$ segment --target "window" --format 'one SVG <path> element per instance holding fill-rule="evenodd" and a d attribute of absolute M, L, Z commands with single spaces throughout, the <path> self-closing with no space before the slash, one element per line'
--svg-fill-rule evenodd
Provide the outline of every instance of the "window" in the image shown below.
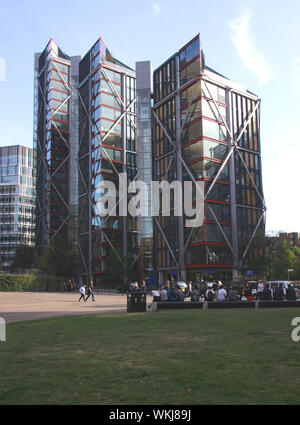
<path fill-rule="evenodd" d="M 217 224 L 207 224 L 207 241 L 210 242 L 216 242 L 220 243 L 225 242 L 225 239 Z M 231 226 L 224 226 L 223 224 L 222 228 L 224 232 L 229 240 L 231 239 Z"/>
<path fill-rule="evenodd" d="M 187 46 L 180 54 L 180 67 L 182 67 L 187 63 L 200 54 L 200 49 L 199 40 L 198 36 L 194 41 Z"/>
<path fill-rule="evenodd" d="M 203 136 L 218 140 L 225 141 L 226 141 L 226 131 L 225 127 L 221 125 L 216 122 L 203 119 Z"/>
<path fill-rule="evenodd" d="M 220 163 L 215 162 L 207 160 L 204 160 L 204 164 L 205 176 L 207 178 L 215 179 L 214 178 L 217 174 L 222 164 Z M 228 167 L 226 164 L 220 174 L 218 179 L 222 181 L 227 181 L 229 177 L 229 174 Z"/>

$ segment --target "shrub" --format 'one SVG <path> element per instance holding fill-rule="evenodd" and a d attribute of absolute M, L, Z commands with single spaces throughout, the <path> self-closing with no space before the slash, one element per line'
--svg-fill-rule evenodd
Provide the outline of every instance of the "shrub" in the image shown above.
<path fill-rule="evenodd" d="M 62 283 L 64 279 L 56 276 L 52 276 L 35 273 L 37 274 L 25 275 L 20 275 L 6 274 L 0 275 L 0 291 L 5 292 L 14 292 L 18 291 L 25 292 L 59 292 L 63 290 L 63 286 Z"/>

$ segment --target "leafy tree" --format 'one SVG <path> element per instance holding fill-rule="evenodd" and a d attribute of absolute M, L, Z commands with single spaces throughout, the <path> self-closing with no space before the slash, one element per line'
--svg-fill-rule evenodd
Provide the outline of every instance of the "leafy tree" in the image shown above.
<path fill-rule="evenodd" d="M 277 237 L 272 237 L 270 238 L 266 238 L 266 266 L 267 276 L 268 280 L 279 279 L 286 280 L 288 273 L 288 269 L 294 269 L 296 265 L 297 257 L 297 248 L 288 246 L 286 242 L 284 242 Z"/>
<path fill-rule="evenodd" d="M 123 256 L 120 251 L 110 248 L 107 255 L 105 259 L 105 281 L 111 285 L 124 286 L 128 285 L 128 281 L 133 281 L 137 280 L 137 262 L 134 262 L 132 255 Z"/>
<path fill-rule="evenodd" d="M 110 248 L 107 255 L 105 259 L 105 279 L 109 284 L 114 285 L 116 284 L 122 286 L 123 281 L 125 276 L 125 268 L 126 270 L 124 259 L 119 251 L 115 251 L 114 249 Z"/>
<path fill-rule="evenodd" d="M 288 276 L 288 269 L 294 269 L 294 273 L 289 276 L 296 280 L 298 275 L 300 276 L 299 248 L 289 246 L 286 242 L 282 241 L 278 236 L 265 236 L 263 232 L 258 232 L 253 241 L 249 254 L 250 259 L 248 267 L 252 269 L 256 276 L 261 276 L 265 270 L 267 280 L 276 280 L 274 279 L 286 280 Z"/>
<path fill-rule="evenodd" d="M 56 240 L 51 242 L 47 250 L 40 260 L 40 268 L 44 273 L 48 273 L 53 275 L 58 276 L 64 277 L 68 279 L 72 278 L 78 273 L 79 269 L 79 259 L 77 250 L 75 244 L 72 242 L 67 242 L 60 240 Z"/>
<path fill-rule="evenodd" d="M 293 280 L 300 280 L 300 250 L 298 247 L 297 250 L 297 255 L 294 269 L 294 273 L 291 275 Z"/>
<path fill-rule="evenodd" d="M 30 269 L 36 267 L 36 255 L 35 248 L 31 246 L 27 245 L 19 245 L 16 249 L 16 250 L 13 262 L 11 268 L 12 270 L 21 269 Z"/>

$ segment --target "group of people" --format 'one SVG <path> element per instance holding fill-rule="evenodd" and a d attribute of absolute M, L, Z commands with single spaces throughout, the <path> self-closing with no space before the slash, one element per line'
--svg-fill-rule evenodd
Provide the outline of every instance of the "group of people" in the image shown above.
<path fill-rule="evenodd" d="M 144 279 L 139 285 L 138 282 L 134 282 L 130 284 L 129 289 L 132 292 L 140 291 L 141 292 L 146 292 L 146 283 Z"/>
<path fill-rule="evenodd" d="M 68 280 L 67 282 L 63 282 L 63 290 L 68 292 L 72 292 L 75 291 L 75 286 L 72 280 Z"/>
<path fill-rule="evenodd" d="M 246 285 L 244 288 L 239 288 L 235 285 L 230 286 L 225 289 L 222 283 L 214 283 L 211 287 L 206 290 L 204 298 L 205 301 L 212 301 L 216 300 L 221 301 L 251 301 L 255 300 L 272 301 L 281 301 L 285 299 L 291 301 L 296 300 L 296 292 L 292 285 L 289 284 L 287 289 L 285 289 L 283 283 L 277 287 L 271 289 L 269 285 L 262 281 L 259 281 L 254 291 L 248 283 Z"/>
<path fill-rule="evenodd" d="M 168 280 L 165 284 L 166 285 L 161 285 L 160 290 L 154 290 L 152 291 L 153 301 L 184 301 L 184 299 L 186 295 L 180 288 L 176 287 L 175 283 Z"/>
<path fill-rule="evenodd" d="M 192 302 L 201 300 L 206 301 L 251 301 L 255 300 L 272 301 L 281 301 L 285 299 L 289 301 L 296 300 L 296 292 L 293 286 L 289 284 L 286 289 L 283 284 L 271 289 L 270 286 L 263 281 L 259 281 L 254 292 L 248 283 L 242 288 L 235 285 L 228 285 L 224 286 L 221 281 L 210 283 L 209 287 L 203 282 L 188 283 L 184 292 L 172 282 L 167 281 L 166 284 L 161 286 L 159 290 L 152 291 L 153 301 L 184 301 L 184 299 L 190 297 Z"/>
<path fill-rule="evenodd" d="M 95 302 L 94 290 L 94 286 L 93 281 L 90 281 L 88 285 L 84 284 L 82 284 L 79 290 L 80 294 L 79 302 L 83 299 L 84 303 L 85 302 L 92 296 L 92 301 Z"/>

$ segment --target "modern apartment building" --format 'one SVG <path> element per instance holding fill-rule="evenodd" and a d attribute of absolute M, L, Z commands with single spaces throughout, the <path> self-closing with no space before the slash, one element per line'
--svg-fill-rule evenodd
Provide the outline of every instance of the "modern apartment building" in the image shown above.
<path fill-rule="evenodd" d="M 0 269 L 5 270 L 9 269 L 13 261 L 16 249 L 18 245 L 25 245 L 34 246 L 35 238 L 35 188 L 34 165 L 34 150 L 27 147 L 17 145 L 15 146 L 0 147 Z"/>
<path fill-rule="evenodd" d="M 80 56 L 70 57 L 61 50 L 52 38 L 42 53 L 36 53 L 35 58 L 35 88 L 34 121 L 34 148 L 36 152 L 36 168 L 37 172 L 36 181 L 37 200 L 36 205 L 36 246 L 38 255 L 42 254 L 48 246 L 51 240 L 58 238 L 65 240 L 71 237 L 76 237 L 76 228 L 78 193 L 77 166 L 78 136 L 78 97 L 77 93 L 78 81 L 78 67 Z"/>
<path fill-rule="evenodd" d="M 37 157 L 37 227 L 36 245 L 39 253 L 43 253 L 52 239 L 77 237 L 78 248 L 82 263 L 81 278 L 104 282 L 108 256 L 112 252 L 142 279 L 158 270 L 160 281 L 172 277 L 216 279 L 229 279 L 246 270 L 251 258 L 262 253 L 254 252 L 252 242 L 258 231 L 264 231 L 265 207 L 262 186 L 260 144 L 260 98 L 206 65 L 199 34 L 153 72 L 153 82 L 150 62 L 137 62 L 135 71 L 115 58 L 100 37 L 84 57 L 68 57 L 51 38 L 43 53 L 35 55 L 35 146 Z M 140 205 L 149 210 L 148 217 L 132 217 L 122 201 L 128 186 L 137 179 L 144 181 L 150 189 L 151 180 L 172 182 L 178 180 L 183 186 L 202 182 L 204 206 L 204 222 L 196 228 L 188 227 L 185 214 L 164 216 L 161 209 L 157 217 L 150 216 L 151 202 L 149 194 L 140 200 Z M 115 214 L 103 216 L 103 212 L 110 204 L 111 193 L 105 185 L 107 181 L 113 183 L 117 189 L 117 206 Z M 182 194 L 171 193 L 171 211 Z M 191 205 L 196 206 L 195 189 Z"/>
<path fill-rule="evenodd" d="M 204 222 L 200 227 L 187 228 L 185 215 L 165 217 L 161 214 L 154 219 L 155 247 L 156 261 L 161 281 L 172 276 L 193 279 L 197 278 L 229 280 L 248 267 L 249 257 L 260 253 L 251 252 L 251 243 L 258 230 L 264 230 L 265 206 L 262 187 L 260 143 L 260 99 L 254 94 L 206 66 L 201 45 L 200 35 L 198 35 L 154 71 L 153 142 L 154 166 L 154 180 L 178 181 L 203 182 Z M 171 199 L 171 208 L 174 208 L 174 195 Z"/>
<path fill-rule="evenodd" d="M 81 275 L 84 279 L 92 277 L 96 283 L 105 280 L 106 259 L 111 249 L 123 261 L 127 261 L 129 270 L 137 266 L 137 218 L 127 216 L 127 209 L 121 212 L 119 190 L 119 182 L 127 186 L 137 175 L 136 140 L 136 102 L 135 71 L 114 58 L 100 37 L 79 64 L 79 151 L 78 158 L 79 180 L 79 195 L 78 244 L 83 266 Z M 103 217 L 103 210 L 108 202 L 103 203 L 102 197 L 105 192 L 103 185 L 104 180 L 113 183 L 117 189 L 117 210 L 115 216 L 109 215 Z M 121 175 L 127 172 L 127 178 Z"/>

